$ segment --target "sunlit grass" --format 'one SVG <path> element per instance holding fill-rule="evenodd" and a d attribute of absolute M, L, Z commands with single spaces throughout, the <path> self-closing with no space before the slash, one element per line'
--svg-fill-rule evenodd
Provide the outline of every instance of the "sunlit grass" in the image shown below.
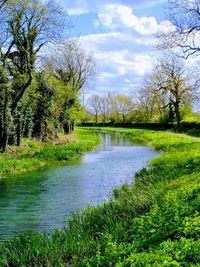
<path fill-rule="evenodd" d="M 55 140 L 51 143 L 41 143 L 34 140 L 25 139 L 20 147 L 10 146 L 5 154 L 0 154 L 0 177 L 4 176 L 9 173 L 13 173 L 25 171 L 35 168 L 37 168 L 53 163 L 51 162 L 70 160 L 79 157 L 83 153 L 88 151 L 94 148 L 100 141 L 98 136 L 90 131 L 84 130 L 79 129 L 73 134 L 67 136 L 61 135 Z"/>

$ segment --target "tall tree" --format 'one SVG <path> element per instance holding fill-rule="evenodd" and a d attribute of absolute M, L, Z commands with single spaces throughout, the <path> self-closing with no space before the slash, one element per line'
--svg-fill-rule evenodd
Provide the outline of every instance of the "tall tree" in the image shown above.
<path fill-rule="evenodd" d="M 166 105 L 166 106 L 170 107 L 169 108 L 170 117 L 172 111 L 174 112 L 174 116 L 176 120 L 178 127 L 180 122 L 181 118 L 180 110 L 183 105 L 187 104 L 191 104 L 192 98 L 192 87 L 189 83 L 189 78 L 186 73 L 183 62 L 178 58 L 175 56 L 170 56 L 167 58 L 162 59 L 157 67 L 157 69 L 161 76 L 161 78 L 158 84 L 158 91 L 162 94 L 166 94 L 168 98 L 168 101 Z"/>
<path fill-rule="evenodd" d="M 195 86 L 195 80 L 187 72 L 184 64 L 184 60 L 172 54 L 167 53 L 162 55 L 152 73 L 145 81 L 143 85 L 139 91 L 138 103 L 139 109 L 143 111 L 148 120 L 153 118 L 158 117 L 162 120 L 171 122 L 175 119 L 178 127 L 181 119 L 181 109 L 187 106 L 191 107 L 192 103 Z"/>
<path fill-rule="evenodd" d="M 94 79 L 96 74 L 94 61 L 92 55 L 87 53 L 83 48 L 82 50 L 80 43 L 77 41 L 72 40 L 59 47 L 59 50 L 56 56 L 52 55 L 48 60 L 47 64 L 51 70 L 53 75 L 59 83 L 60 89 L 60 117 L 60 121 L 63 126 L 64 132 L 67 133 L 73 128 L 73 121 L 71 121 L 70 115 L 68 111 L 73 105 L 76 101 L 81 89 L 85 87 L 89 81 L 89 80 Z"/>
<path fill-rule="evenodd" d="M 8 136 L 8 132 L 9 126 L 11 122 L 11 100 L 10 96 L 11 92 L 11 88 L 9 78 L 8 79 L 9 76 L 6 69 L 2 66 L 0 66 L 0 151 L 3 152 L 5 151 L 6 147 L 7 140 Z"/>
<path fill-rule="evenodd" d="M 48 121 L 51 116 L 51 107 L 54 95 L 55 95 L 55 91 L 53 87 L 49 84 L 48 79 L 48 75 L 44 72 L 39 72 L 41 73 L 37 73 L 36 77 L 37 85 L 36 94 L 37 92 L 36 107 L 33 116 L 33 133 L 32 135 L 39 140 L 42 141 L 44 140 L 47 134 L 47 125 Z"/>
<path fill-rule="evenodd" d="M 97 125 L 98 121 L 98 117 L 100 112 L 101 102 L 101 97 L 98 95 L 92 95 L 90 99 L 89 100 L 89 105 L 94 113 L 95 115 L 95 122 Z"/>
<path fill-rule="evenodd" d="M 153 115 L 155 115 L 156 106 L 155 105 L 156 100 L 155 99 L 155 94 L 156 90 L 155 85 L 155 77 L 151 76 L 148 76 L 144 81 L 142 85 L 139 89 L 136 96 L 136 101 L 138 110 L 143 113 L 143 120 L 144 120 L 148 121 L 152 119 Z"/>
<path fill-rule="evenodd" d="M 68 27 L 70 23 L 66 20 L 66 16 L 55 1 L 49 1 L 45 5 L 43 1 L 28 0 L 12 1 L 1 1 L 1 15 L 0 29 L 1 27 L 0 61 L 2 66 L 7 69 L 12 80 L 12 89 L 9 94 L 11 113 L 15 120 L 17 134 L 19 135 L 18 129 L 20 129 L 20 120 L 15 116 L 17 107 L 25 92 L 32 82 L 36 60 L 39 53 L 43 46 L 50 42 L 62 39 L 65 29 L 62 31 L 59 30 L 65 26 Z M 4 150 L 5 144 L 0 147 L 0 150 Z"/>
<path fill-rule="evenodd" d="M 23 0 L 15 2 L 7 2 L 5 6 L 5 26 L 8 31 L 9 45 L 6 52 L 2 48 L 1 54 L 4 61 L 8 57 L 7 64 L 11 75 L 16 79 L 20 79 L 21 83 L 19 88 L 14 88 L 15 91 L 12 96 L 12 108 L 15 109 L 25 90 L 31 83 L 33 75 L 33 71 L 38 53 L 44 45 L 54 40 L 58 40 L 61 36 L 59 33 L 59 28 L 64 26 L 63 14 L 58 5 L 51 1 L 46 4 L 42 4 L 39 0 Z"/>
<path fill-rule="evenodd" d="M 100 108 L 100 113 L 102 117 L 103 123 L 106 123 L 107 122 L 111 111 L 112 99 L 111 95 L 109 92 L 108 94 L 101 97 Z"/>
<path fill-rule="evenodd" d="M 113 97 L 111 102 L 112 104 L 112 112 L 114 112 L 120 119 L 124 124 L 126 121 L 127 116 L 133 111 L 133 107 L 134 107 L 133 103 L 130 97 L 122 94 L 118 94 Z"/>

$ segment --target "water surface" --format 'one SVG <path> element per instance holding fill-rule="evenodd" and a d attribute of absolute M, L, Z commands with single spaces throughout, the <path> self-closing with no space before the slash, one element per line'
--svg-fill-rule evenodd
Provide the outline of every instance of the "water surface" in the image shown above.
<path fill-rule="evenodd" d="M 81 209 L 87 204 L 96 205 L 108 199 L 109 195 L 113 188 L 125 182 L 131 183 L 133 179 L 134 173 L 146 165 L 148 161 L 159 155 L 149 147 L 132 143 L 128 136 L 115 134 L 101 134 L 103 142 L 96 150 L 83 156 L 80 160 L 70 161 L 63 166 L 55 167 L 31 172 L 19 175 L 12 176 L 0 181 L 0 239 L 4 239 L 12 235 L 28 230 L 33 230 L 50 233 L 53 228 L 61 228 L 66 225 L 67 217 L 73 212 Z"/>

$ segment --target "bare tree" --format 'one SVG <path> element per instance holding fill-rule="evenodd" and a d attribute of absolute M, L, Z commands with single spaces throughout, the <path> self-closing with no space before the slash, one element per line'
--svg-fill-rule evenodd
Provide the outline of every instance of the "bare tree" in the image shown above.
<path fill-rule="evenodd" d="M 60 121 L 63 126 L 64 132 L 67 133 L 73 128 L 73 122 L 71 122 L 70 117 L 68 111 L 75 102 L 76 101 L 81 89 L 87 86 L 88 82 L 96 77 L 96 73 L 94 60 L 92 54 L 87 53 L 84 49 L 81 48 L 81 44 L 76 40 L 70 40 L 64 44 L 58 46 L 53 55 L 48 58 L 46 63 L 49 67 L 53 75 L 63 86 L 63 90 L 62 97 L 60 105 L 62 110 L 60 116 Z M 56 50 L 56 55 L 54 54 Z"/>
<path fill-rule="evenodd" d="M 167 8 L 169 21 L 174 25 L 174 29 L 168 32 L 164 33 L 158 33 L 158 38 L 160 43 L 158 48 L 165 49 L 169 49 L 179 47 L 183 53 L 183 57 L 187 58 L 195 54 L 199 54 L 200 52 L 199 34 L 200 30 L 200 4 L 199 0 L 168 0 Z"/>
<path fill-rule="evenodd" d="M 89 105 L 92 109 L 95 115 L 95 122 L 97 125 L 98 121 L 98 117 L 100 112 L 101 106 L 101 97 L 98 95 L 92 95 L 90 99 L 89 100 Z"/>
<path fill-rule="evenodd" d="M 183 62 L 178 58 L 174 56 L 168 58 L 166 58 L 160 61 L 160 62 L 157 68 L 162 78 L 159 83 L 158 86 L 158 91 L 167 95 L 168 99 L 168 103 L 165 105 L 169 107 L 170 112 L 174 111 L 174 112 L 175 117 L 178 127 L 181 119 L 180 110 L 181 106 L 185 105 L 186 104 L 191 104 L 192 96 L 192 92 L 193 88 L 192 87 L 189 83 L 189 77 L 187 76 L 185 68 Z"/>
<path fill-rule="evenodd" d="M 149 77 L 144 80 L 143 84 L 139 89 L 136 95 L 136 101 L 138 109 L 144 112 L 146 117 L 148 121 L 149 120 L 152 118 L 155 111 L 155 89 L 152 84 L 154 80 L 152 80 L 152 77 Z"/>
<path fill-rule="evenodd" d="M 160 91 L 160 88 L 162 84 L 163 80 L 163 78 L 160 72 L 159 73 L 157 69 L 155 69 L 149 76 L 145 78 L 143 83 L 141 87 L 139 88 L 137 93 L 136 96 L 136 101 L 138 109 L 144 113 L 144 118 L 149 121 L 150 120 L 155 116 L 158 116 L 162 117 L 165 115 L 168 101 L 168 96 L 167 98 L 166 92 Z"/>
<path fill-rule="evenodd" d="M 188 74 L 185 67 L 183 59 L 180 58 L 172 54 L 164 54 L 162 58 L 158 62 L 152 73 L 145 81 L 143 85 L 139 91 L 138 97 L 138 101 L 139 109 L 143 111 L 146 115 L 147 119 L 149 120 L 155 115 L 161 118 L 165 118 L 165 120 L 170 121 L 176 120 L 177 126 L 179 126 L 181 118 L 181 108 L 187 106 L 191 106 L 193 99 L 193 95 L 195 88 L 197 82 L 195 78 Z"/>
<path fill-rule="evenodd" d="M 100 108 L 101 116 L 102 114 L 103 123 L 106 123 L 110 114 L 111 110 L 111 105 L 112 105 L 111 103 L 112 99 L 110 94 L 109 93 L 106 95 L 101 97 Z"/>
<path fill-rule="evenodd" d="M 58 78 L 71 85 L 77 94 L 82 88 L 87 86 L 88 82 L 96 78 L 96 73 L 95 62 L 92 54 L 83 49 L 79 41 L 77 40 L 70 40 L 59 47 L 60 52 L 58 52 L 57 56 L 52 56 L 56 66 L 56 74 Z"/>
<path fill-rule="evenodd" d="M 0 9 L 3 8 L 4 4 L 9 0 L 0 0 Z"/>

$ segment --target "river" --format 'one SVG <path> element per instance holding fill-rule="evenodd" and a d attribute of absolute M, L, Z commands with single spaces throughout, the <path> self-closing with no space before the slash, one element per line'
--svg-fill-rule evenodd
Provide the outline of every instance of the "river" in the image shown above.
<path fill-rule="evenodd" d="M 74 212 L 81 209 L 86 205 L 97 205 L 103 201 L 107 200 L 113 188 L 123 183 L 132 183 L 134 174 L 143 167 L 145 167 L 148 161 L 156 157 L 158 153 L 154 151 L 149 147 L 139 144 L 134 144 L 128 136 L 116 134 L 100 134 L 103 141 L 101 145 L 94 151 L 84 155 L 79 160 L 66 162 L 66 164 L 30 172 L 18 175 L 13 175 L 0 181 L 0 239 L 6 239 L 10 236 L 16 235 L 24 231 L 29 230 L 51 233 L 52 229 L 57 228 L 62 228 L 67 225 L 67 218 Z"/>

